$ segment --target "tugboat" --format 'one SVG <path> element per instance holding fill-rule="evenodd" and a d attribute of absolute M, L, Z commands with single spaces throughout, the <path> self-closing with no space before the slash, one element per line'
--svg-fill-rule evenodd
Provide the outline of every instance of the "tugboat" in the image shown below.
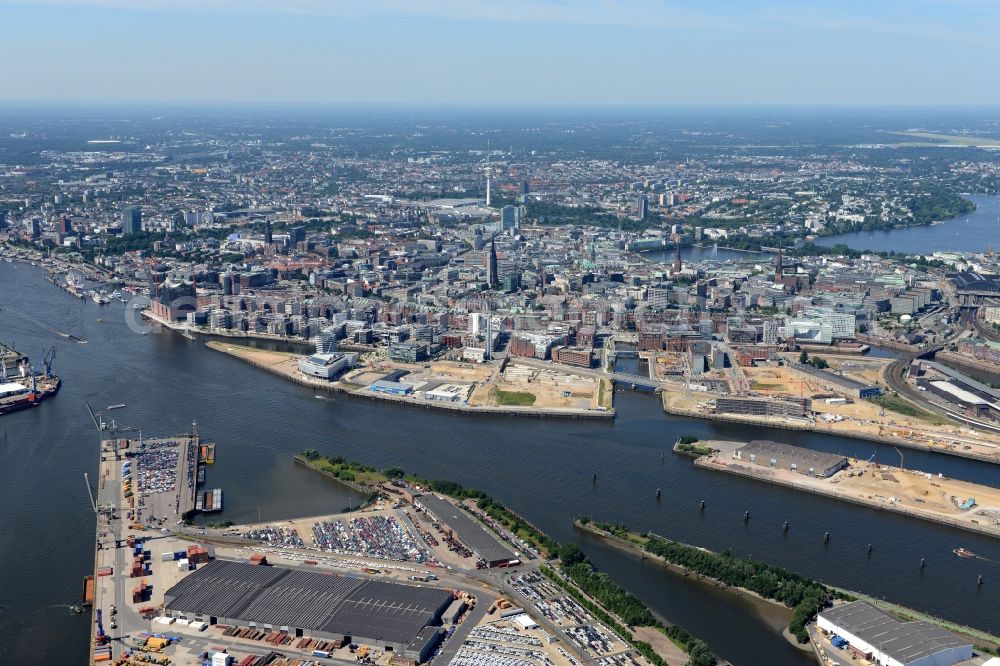
<path fill-rule="evenodd" d="M 968 559 L 972 559 L 978 557 L 975 553 L 964 548 L 959 547 L 953 550 L 954 554 L 962 558 Z"/>

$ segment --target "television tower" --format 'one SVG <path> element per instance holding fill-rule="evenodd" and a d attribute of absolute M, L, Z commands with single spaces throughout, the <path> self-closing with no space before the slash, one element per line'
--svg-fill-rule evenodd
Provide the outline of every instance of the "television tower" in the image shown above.
<path fill-rule="evenodd" d="M 485 204 L 488 208 L 491 204 L 491 176 L 490 153 L 489 139 L 487 142 L 487 151 L 486 174 L 486 191 Z"/>

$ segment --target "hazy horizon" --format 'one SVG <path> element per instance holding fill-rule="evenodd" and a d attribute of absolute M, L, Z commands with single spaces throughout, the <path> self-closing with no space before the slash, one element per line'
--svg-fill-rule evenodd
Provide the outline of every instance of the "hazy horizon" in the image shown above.
<path fill-rule="evenodd" d="M 515 0 L 489 3 L 476 0 L 429 0 L 413 4 L 398 0 L 288 0 L 278 3 L 261 0 L 0 0 L 0 14 L 14 62 L 0 78 L 0 102 L 8 104 L 250 105 L 473 106 L 477 105 L 695 107 L 787 106 L 868 108 L 989 107 L 1000 105 L 1000 45 L 994 37 L 1000 27 L 1000 5 L 980 0 L 843 1 L 815 7 L 788 0 L 700 3 L 689 0 Z"/>

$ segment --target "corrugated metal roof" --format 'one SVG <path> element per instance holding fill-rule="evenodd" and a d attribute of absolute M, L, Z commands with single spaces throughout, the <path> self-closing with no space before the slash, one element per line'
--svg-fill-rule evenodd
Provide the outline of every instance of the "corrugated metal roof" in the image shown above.
<path fill-rule="evenodd" d="M 503 545 L 493 536 L 464 512 L 449 501 L 430 494 L 420 496 L 418 501 L 439 519 L 453 529 L 459 539 L 475 551 L 480 557 L 489 562 L 494 562 L 515 559 L 514 553 Z"/>
<path fill-rule="evenodd" d="M 858 601 L 823 611 L 820 615 L 834 625 L 859 638 L 903 664 L 907 664 L 947 649 L 966 646 L 971 649 L 971 643 L 941 628 L 924 621 L 902 622 L 865 602 Z"/>
<path fill-rule="evenodd" d="M 215 560 L 189 575 L 165 593 L 165 608 L 175 612 L 229 618 L 250 624 L 294 627 L 405 644 L 409 643 L 424 626 L 435 623 L 441 612 L 451 601 L 450 591 L 432 587 L 420 587 L 398 583 L 357 578 L 329 573 L 221 560 Z"/>

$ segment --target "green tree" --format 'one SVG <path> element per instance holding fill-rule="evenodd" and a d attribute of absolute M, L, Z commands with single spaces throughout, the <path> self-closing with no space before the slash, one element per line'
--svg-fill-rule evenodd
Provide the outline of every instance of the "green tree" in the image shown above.
<path fill-rule="evenodd" d="M 568 543 L 560 546 L 558 553 L 559 559 L 567 566 L 578 564 L 586 561 L 586 556 L 580 548 L 576 544 Z"/>

